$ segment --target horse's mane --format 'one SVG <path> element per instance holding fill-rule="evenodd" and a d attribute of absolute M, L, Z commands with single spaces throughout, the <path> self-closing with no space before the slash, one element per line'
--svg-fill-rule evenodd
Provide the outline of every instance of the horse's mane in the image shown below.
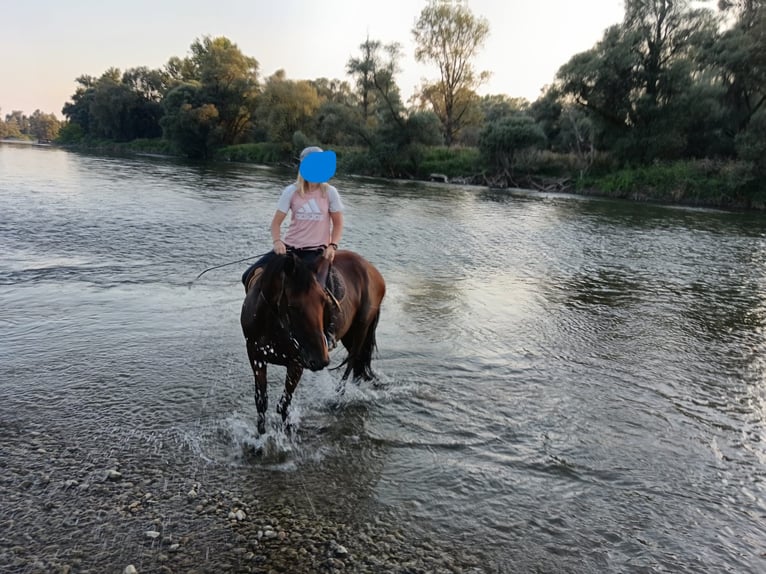
<path fill-rule="evenodd" d="M 301 294 L 308 291 L 315 277 L 314 271 L 299 257 L 292 254 L 278 255 L 268 262 L 264 269 L 261 283 L 264 291 L 268 291 L 280 275 L 288 269 L 290 270 L 288 281 L 293 289 Z"/>

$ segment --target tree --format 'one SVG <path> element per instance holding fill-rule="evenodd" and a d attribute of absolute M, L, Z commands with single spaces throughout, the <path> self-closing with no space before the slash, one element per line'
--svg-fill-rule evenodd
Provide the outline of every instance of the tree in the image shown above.
<path fill-rule="evenodd" d="M 54 114 L 46 114 L 37 109 L 29 119 L 31 135 L 37 139 L 43 141 L 50 141 L 57 137 L 61 127 L 61 124 Z"/>
<path fill-rule="evenodd" d="M 496 123 L 488 124 L 481 133 L 479 148 L 482 156 L 487 163 L 496 169 L 500 170 L 508 182 L 513 182 L 513 171 L 516 161 L 523 152 L 532 149 L 544 147 L 545 141 L 545 136 L 542 130 L 531 117 L 523 114 L 519 114 L 502 119 Z"/>
<path fill-rule="evenodd" d="M 399 88 L 395 80 L 396 74 L 400 71 L 401 47 L 398 43 L 383 44 L 379 41 L 367 39 L 360 46 L 363 55 L 359 58 L 350 58 L 347 64 L 347 74 L 353 77 L 357 88 L 357 96 L 364 127 L 374 129 L 384 122 L 392 122 L 402 128 L 404 127 L 403 108 Z"/>
<path fill-rule="evenodd" d="M 376 94 L 375 75 L 379 73 L 382 67 L 379 53 L 382 46 L 380 41 L 372 40 L 368 37 L 359 47 L 362 53 L 361 57 L 351 57 L 347 63 L 346 68 L 347 74 L 354 78 L 358 100 L 362 117 L 365 123 L 372 113 Z"/>
<path fill-rule="evenodd" d="M 211 157 L 214 148 L 220 144 L 219 117 L 218 110 L 214 105 L 204 102 L 202 89 L 198 82 L 186 82 L 178 85 L 169 92 L 163 101 L 163 107 L 165 111 L 161 124 L 165 138 L 172 142 L 179 150 L 190 158 L 205 159 Z"/>
<path fill-rule="evenodd" d="M 309 80 L 309 84 L 313 86 L 316 91 L 321 102 L 332 102 L 352 106 L 354 102 L 354 95 L 348 82 L 337 79 L 328 79 L 323 77 L 315 80 Z"/>
<path fill-rule="evenodd" d="M 211 38 L 207 36 L 192 43 L 190 62 L 181 66 L 183 73 L 192 74 L 199 80 L 205 103 L 216 107 L 219 124 L 220 140 L 223 145 L 234 144 L 241 140 L 249 130 L 251 119 L 255 108 L 258 91 L 258 63 L 256 59 L 244 55 L 235 44 L 225 37 Z"/>
<path fill-rule="evenodd" d="M 746 130 L 739 134 L 736 141 L 738 154 L 742 159 L 751 162 L 754 174 L 760 178 L 766 177 L 766 108 L 761 108 L 753 117 Z"/>
<path fill-rule="evenodd" d="M 7 135 L 7 137 L 20 137 L 24 135 L 30 135 L 30 126 L 29 119 L 21 110 L 15 110 L 5 116 L 5 120 Z"/>
<path fill-rule="evenodd" d="M 616 142 L 626 137 L 632 123 L 633 101 L 635 87 L 634 71 L 639 66 L 638 53 L 633 47 L 632 35 L 628 34 L 623 26 L 615 25 L 606 30 L 602 39 L 592 49 L 575 55 L 566 63 L 559 68 L 556 77 L 555 92 L 563 99 L 569 99 L 586 110 L 596 123 L 602 146 L 608 149 L 614 147 Z"/>
<path fill-rule="evenodd" d="M 133 101 L 133 97 L 128 87 L 120 83 L 121 71 L 115 68 L 109 68 L 95 83 L 93 97 L 89 107 L 89 119 L 90 133 L 95 136 L 118 141 L 128 141 L 134 138 L 128 125 L 130 121 L 129 116 Z"/>
<path fill-rule="evenodd" d="M 345 104 L 332 101 L 325 101 L 319 108 L 314 117 L 319 140 L 322 144 L 348 146 L 357 145 L 363 142 L 362 121 L 361 115 L 358 109 Z"/>
<path fill-rule="evenodd" d="M 734 13 L 736 17 L 734 24 L 717 36 L 710 38 L 699 58 L 708 72 L 714 75 L 716 82 L 722 86 L 721 102 L 726 111 L 725 135 L 730 142 L 740 133 L 746 130 L 751 119 L 766 103 L 766 4 L 760 0 L 746 0 L 737 2 L 723 1 L 719 4 L 725 13 Z"/>
<path fill-rule="evenodd" d="M 95 96 L 95 90 L 96 78 L 88 75 L 82 75 L 75 80 L 79 85 L 71 98 L 72 102 L 67 102 L 63 107 L 62 112 L 68 120 L 70 125 L 75 124 L 79 125 L 83 134 L 90 134 L 91 124 L 90 106 Z"/>
<path fill-rule="evenodd" d="M 0 121 L 0 138 L 20 138 L 22 135 L 17 118 L 22 115 L 20 111 L 5 116 L 5 121 Z"/>
<path fill-rule="evenodd" d="M 492 123 L 509 116 L 526 110 L 530 107 L 530 103 L 525 98 L 511 97 L 504 94 L 497 94 L 493 95 L 485 95 L 479 101 L 479 106 L 482 113 L 484 123 Z"/>
<path fill-rule="evenodd" d="M 159 123 L 162 113 L 160 101 L 165 89 L 164 77 L 160 71 L 143 68 L 133 68 L 122 74 L 119 69 L 109 68 L 96 80 L 88 76 L 77 79 L 81 86 L 72 98 L 72 102 L 65 105 L 64 112 L 71 122 L 79 124 L 83 132 L 93 136 L 118 141 L 129 141 L 139 138 L 148 138 L 159 137 L 162 133 Z"/>
<path fill-rule="evenodd" d="M 489 78 L 489 72 L 476 72 L 471 63 L 489 34 L 489 25 L 486 19 L 475 17 L 465 5 L 432 0 L 423 10 L 412 32 L 417 45 L 415 56 L 418 62 L 434 63 L 439 67 L 440 77 L 437 81 L 425 84 L 421 90 L 422 98 L 428 102 L 442 123 L 446 145 L 450 146 L 465 124 L 466 114 L 475 98 L 475 89 Z"/>
<path fill-rule="evenodd" d="M 316 88 L 308 80 L 295 81 L 286 79 L 284 70 L 279 70 L 268 78 L 263 90 L 258 99 L 256 115 L 259 125 L 265 129 L 271 142 L 291 142 L 295 132 L 299 130 L 306 132 L 312 132 L 312 119 L 320 104 Z"/>
<path fill-rule="evenodd" d="M 623 158 L 645 162 L 655 159 L 672 159 L 681 156 L 689 150 L 690 131 L 693 125 L 686 109 L 702 69 L 695 63 L 699 48 L 714 32 L 715 24 L 712 13 L 705 9 L 691 9 L 689 0 L 626 0 L 624 23 L 607 29 L 603 38 L 593 49 L 574 56 L 557 73 L 557 88 L 564 97 L 569 97 L 588 110 L 593 118 L 601 144 Z M 709 91 L 699 91 L 695 94 L 710 96 Z"/>

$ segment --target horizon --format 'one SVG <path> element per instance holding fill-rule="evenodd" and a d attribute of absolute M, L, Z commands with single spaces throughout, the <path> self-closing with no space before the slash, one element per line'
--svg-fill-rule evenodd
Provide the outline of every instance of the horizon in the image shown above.
<path fill-rule="evenodd" d="M 395 79 L 406 102 L 424 80 L 438 77 L 438 69 L 415 62 L 412 28 L 426 1 L 396 0 L 374 4 L 334 0 L 306 5 L 297 0 L 285 0 L 279 4 L 262 1 L 222 0 L 211 14 L 209 5 L 199 0 L 156 2 L 136 0 L 129 11 L 92 0 L 77 0 L 67 4 L 65 12 L 55 0 L 40 0 L 0 9 L 5 22 L 33 22 L 34 42 L 28 41 L 29 33 L 23 26 L 10 26 L 0 42 L 13 57 L 0 60 L 0 77 L 12 79 L 0 84 L 0 112 L 3 116 L 17 110 L 30 117 L 37 110 L 63 118 L 62 109 L 76 91 L 76 78 L 85 75 L 99 77 L 109 68 L 127 69 L 145 66 L 151 69 L 162 69 L 171 57 L 187 57 L 192 42 L 205 36 L 229 38 L 244 54 L 258 60 L 260 82 L 281 68 L 291 80 L 337 79 L 352 82 L 344 70 L 349 59 L 359 53 L 359 46 L 368 36 L 383 43 L 400 42 L 402 49 L 401 71 Z M 535 101 L 543 88 L 554 80 L 555 72 L 575 54 L 592 48 L 601 38 L 605 29 L 622 21 L 624 0 L 590 0 L 588 9 L 565 0 L 541 0 L 533 5 L 520 1 L 500 5 L 491 0 L 470 0 L 465 2 L 474 15 L 489 20 L 489 37 L 473 62 L 476 69 L 491 71 L 491 78 L 477 90 L 478 95 L 499 94 Z M 530 46 L 542 48 L 530 58 Z"/>

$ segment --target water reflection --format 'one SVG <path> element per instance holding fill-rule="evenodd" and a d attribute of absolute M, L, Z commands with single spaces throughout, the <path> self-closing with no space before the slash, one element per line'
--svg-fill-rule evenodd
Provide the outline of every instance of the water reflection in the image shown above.
<path fill-rule="evenodd" d="M 625 270 L 599 268 L 591 270 L 584 269 L 567 278 L 562 278 L 562 283 L 558 288 L 563 294 L 568 305 L 576 307 L 602 306 L 615 307 L 628 307 L 639 301 L 641 297 L 640 292 L 648 286 L 632 278 Z"/>
<path fill-rule="evenodd" d="M 9 310 L 0 316 L 0 425 L 55 436 L 82 446 L 93 459 L 113 451 L 136 466 L 154 455 L 173 473 L 204 472 L 221 490 L 234 483 L 270 504 L 288 493 L 302 509 L 351 523 L 380 520 L 446 546 L 452 554 L 480 552 L 490 572 L 520 564 L 544 571 L 759 571 L 764 455 L 766 277 L 763 222 L 749 215 L 674 209 L 563 196 L 337 178 L 347 205 L 348 226 L 343 245 L 360 251 L 382 270 L 389 288 L 379 326 L 378 385 L 349 386 L 343 400 L 336 395 L 337 371 L 306 375 L 294 397 L 298 433 L 278 445 L 274 458 L 244 457 L 242 447 L 254 441 L 252 380 L 237 319 L 242 299 L 239 267 L 217 269 L 188 290 L 187 282 L 204 268 L 263 251 L 269 245 L 268 226 L 279 191 L 295 174 L 236 165 L 212 167 L 164 160 L 83 157 L 56 151 L 54 171 L 30 168 L 36 156 L 10 157 L 0 146 L 0 191 L 5 209 L 0 224 L 0 290 Z M 271 397 L 281 392 L 283 372 L 276 368 L 269 373 Z M 65 475 L 77 466 L 48 470 Z M 45 512 L 29 517 L 44 522 Z"/>

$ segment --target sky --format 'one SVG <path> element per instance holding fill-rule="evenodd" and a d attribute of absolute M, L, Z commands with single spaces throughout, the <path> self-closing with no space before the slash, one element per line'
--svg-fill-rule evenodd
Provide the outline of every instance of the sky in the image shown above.
<path fill-rule="evenodd" d="M 19 110 L 30 116 L 36 109 L 62 117 L 61 109 L 76 90 L 75 78 L 84 75 L 99 76 L 111 66 L 123 70 L 136 67 L 162 68 L 171 56 L 188 57 L 191 44 L 198 38 L 226 36 L 245 54 L 259 61 L 261 78 L 283 68 L 290 79 L 336 78 L 350 80 L 344 70 L 349 57 L 359 55 L 359 45 L 368 37 L 386 43 L 397 41 L 403 46 L 402 71 L 396 79 L 406 101 L 424 79 L 437 79 L 438 68 L 415 62 L 412 29 L 427 0 L 323 0 L 130 0 L 0 0 L 0 55 L 0 115 Z M 479 94 L 503 94 L 535 101 L 544 85 L 551 83 L 558 68 L 577 53 L 590 49 L 600 40 L 606 28 L 623 20 L 624 0 L 464 0 L 472 12 L 489 20 L 490 34 L 474 63 L 477 70 L 491 71 L 491 79 L 478 90 Z"/>

